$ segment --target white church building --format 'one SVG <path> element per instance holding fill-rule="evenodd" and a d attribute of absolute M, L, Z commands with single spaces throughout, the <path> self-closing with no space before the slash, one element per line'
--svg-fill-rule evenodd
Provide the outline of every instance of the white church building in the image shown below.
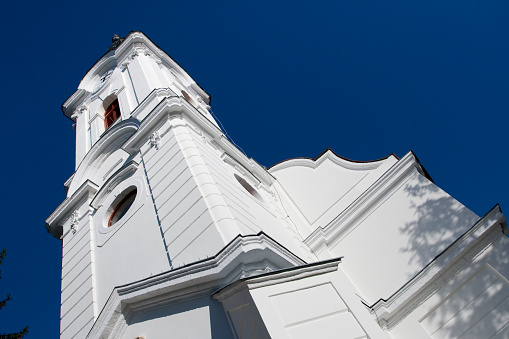
<path fill-rule="evenodd" d="M 62 243 L 61 311 L 60 338 L 100 338 L 147 339 L 176 338 L 280 338 L 297 339 L 320 338 L 509 338 L 509 229 L 498 205 L 480 217 L 435 185 L 412 151 L 401 158 L 392 155 L 379 160 L 362 162 L 345 159 L 329 149 L 313 159 L 302 158 L 286 160 L 266 169 L 247 156 L 228 140 L 210 112 L 210 97 L 178 64 L 141 32 L 132 32 L 125 38 L 114 37 L 113 44 L 85 75 L 75 93 L 63 104 L 64 114 L 76 123 L 76 169 L 65 183 L 67 197 L 46 220 L 47 230 Z"/>

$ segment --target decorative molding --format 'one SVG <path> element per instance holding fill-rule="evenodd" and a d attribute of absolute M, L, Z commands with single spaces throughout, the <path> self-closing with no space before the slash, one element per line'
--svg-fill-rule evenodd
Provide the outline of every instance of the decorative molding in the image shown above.
<path fill-rule="evenodd" d="M 247 288 L 251 290 L 253 289 L 280 284 L 290 281 L 302 279 L 331 272 L 337 271 L 339 263 L 341 263 L 342 257 L 332 259 L 284 269 L 244 278 L 229 285 L 216 292 L 212 295 L 213 298 L 221 302 L 227 299 L 233 295 Z"/>
<path fill-rule="evenodd" d="M 70 219 L 70 229 L 73 235 L 77 233 L 78 229 L 79 219 L 79 214 L 78 210 L 76 210 L 71 214 Z"/>
<path fill-rule="evenodd" d="M 128 119 L 116 123 L 108 129 L 105 132 L 91 148 L 78 166 L 71 184 L 68 191 L 72 192 L 76 189 L 77 185 L 81 184 L 81 181 L 90 176 L 91 171 L 96 171 L 113 151 L 115 151 L 127 140 L 135 133 L 139 126 L 139 122 L 133 119 Z"/>
<path fill-rule="evenodd" d="M 88 110 L 88 105 L 87 107 L 84 103 L 77 108 L 71 116 L 71 119 L 74 121 L 82 114 Z"/>
<path fill-rule="evenodd" d="M 138 312 L 144 312 L 171 304 L 201 297 L 209 296 L 215 291 L 231 283 L 244 274 L 252 275 L 269 269 L 273 271 L 306 264 L 306 263 L 264 233 L 260 233 L 256 235 L 239 236 L 223 248 L 216 256 L 174 269 L 148 278 L 115 288 L 109 298 L 88 335 L 89 338 L 119 338 L 125 329 L 128 321 Z"/>
<path fill-rule="evenodd" d="M 92 94 L 84 89 L 93 87 L 95 83 L 91 84 L 101 70 L 108 69 L 112 67 L 119 67 L 123 72 L 133 60 L 142 53 L 151 57 L 161 66 L 162 63 L 176 74 L 187 84 L 189 84 L 199 97 L 203 99 L 206 104 L 210 103 L 210 97 L 188 74 L 185 70 L 166 53 L 156 45 L 145 35 L 137 30 L 129 33 L 122 43 L 115 49 L 107 53 L 97 61 L 84 77 L 80 84 L 80 88 L 64 103 L 63 108 L 66 116 L 71 117 L 75 106 L 81 103 L 86 95 Z"/>
<path fill-rule="evenodd" d="M 170 96 L 164 97 L 161 101 L 160 97 L 165 91 L 173 93 L 173 91 L 166 89 L 157 89 L 152 92 L 133 112 L 131 116 L 135 117 L 141 114 L 144 109 L 148 109 L 153 106 L 151 112 L 145 116 L 137 133 L 127 140 L 122 147 L 128 153 L 133 154 L 140 150 L 152 133 L 156 130 L 169 119 L 179 118 L 183 120 L 183 124 L 189 126 L 196 126 L 203 131 L 204 135 L 210 138 L 210 144 L 215 148 L 227 153 L 228 157 L 235 160 L 250 172 L 259 180 L 268 186 L 272 185 L 274 179 L 268 171 L 251 158 L 249 158 L 230 142 L 219 128 L 209 119 L 190 104 L 184 98 L 177 96 Z M 153 107 L 155 99 L 158 103 Z"/>
<path fill-rule="evenodd" d="M 153 147 L 157 150 L 159 149 L 161 141 L 161 137 L 158 131 L 156 131 L 152 133 L 149 139 L 149 144 L 150 142 L 151 147 Z"/>
<path fill-rule="evenodd" d="M 114 70 L 112 69 L 111 69 L 107 71 L 101 76 L 100 76 L 95 85 L 93 91 L 92 89 L 92 93 L 96 93 L 108 83 Z"/>
<path fill-rule="evenodd" d="M 79 102 L 83 102 L 85 98 L 91 92 L 89 92 L 82 88 L 78 88 L 64 103 L 62 106 L 65 115 L 71 119 L 73 119 L 72 116 L 74 113 L 74 105 Z"/>
<path fill-rule="evenodd" d="M 137 50 L 135 48 L 125 59 L 125 60 L 121 62 L 121 71 L 125 71 L 125 70 L 134 59 L 139 56 L 139 54 Z"/>
<path fill-rule="evenodd" d="M 112 171 L 119 165 L 124 162 L 124 159 L 122 158 L 120 158 L 107 170 L 103 176 L 103 180 L 106 180 L 109 176 Z"/>
<path fill-rule="evenodd" d="M 273 166 L 268 170 L 272 173 L 286 168 L 298 166 L 309 167 L 315 169 L 327 160 L 329 160 L 340 167 L 351 170 L 372 170 L 376 169 L 391 159 L 391 155 L 384 158 L 372 161 L 355 161 L 344 158 L 334 153 L 331 149 L 328 149 L 316 158 L 300 158 L 288 159 Z"/>
<path fill-rule="evenodd" d="M 90 202 L 90 206 L 96 209 L 102 206 L 106 198 L 120 183 L 124 181 L 135 173 L 138 168 L 139 164 L 133 160 L 123 166 L 110 176 L 100 189 L 95 195 L 94 199 Z"/>
<path fill-rule="evenodd" d="M 74 178 L 75 173 L 74 173 L 65 181 L 64 186 L 66 193 L 66 195 L 68 191 L 72 181 Z"/>
<path fill-rule="evenodd" d="M 104 190 L 101 194 L 101 203 L 94 216 L 94 226 L 96 239 L 95 244 L 99 247 L 104 246 L 114 234 L 120 230 L 138 210 L 144 206 L 148 196 L 148 192 L 145 179 L 141 176 L 133 176 L 121 181 L 115 188 L 113 191 Z M 125 214 L 113 225 L 108 226 L 108 221 L 112 214 L 116 205 L 126 194 L 132 192 L 136 188 L 136 195 L 132 204 Z"/>
<path fill-rule="evenodd" d="M 446 284 L 462 270 L 471 265 L 474 260 L 498 239 L 505 236 L 503 231 L 507 229 L 507 224 L 498 204 L 451 245 L 387 300 L 381 299 L 369 307 L 370 312 L 376 314 L 381 327 L 385 327 L 390 330 Z"/>
<path fill-rule="evenodd" d="M 98 186 L 89 180 L 86 180 L 76 191 L 72 196 L 65 199 L 46 220 L 46 227 L 49 233 L 50 233 L 55 237 L 60 239 L 63 234 L 63 227 L 62 223 L 70 217 L 71 211 L 78 209 L 80 204 L 85 201 L 91 198 L 98 190 Z"/>
<path fill-rule="evenodd" d="M 202 130 L 195 126 L 191 126 L 193 127 L 193 129 L 202 141 L 203 143 L 210 144 L 210 140 L 206 137 L 204 132 Z"/>
<path fill-rule="evenodd" d="M 362 218 L 384 201 L 383 197 L 388 195 L 393 191 L 397 189 L 418 172 L 423 174 L 420 166 L 412 152 L 409 152 L 380 177 L 377 181 L 366 190 L 360 196 L 335 218 L 325 226 L 316 228 L 304 241 L 314 252 L 324 244 L 327 248 L 331 245 L 347 234 L 357 226 Z"/>

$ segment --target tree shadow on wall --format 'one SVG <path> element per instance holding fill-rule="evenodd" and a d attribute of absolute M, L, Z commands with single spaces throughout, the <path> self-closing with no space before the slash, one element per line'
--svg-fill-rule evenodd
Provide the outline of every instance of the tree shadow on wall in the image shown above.
<path fill-rule="evenodd" d="M 400 232 L 406 236 L 408 242 L 400 248 L 400 252 L 405 253 L 410 253 L 409 265 L 414 266 L 424 267 L 458 238 L 475 224 L 478 218 L 475 214 L 444 192 L 434 184 L 423 177 L 419 176 L 419 180 L 412 184 L 407 184 L 404 189 L 410 202 L 410 207 L 414 212 L 414 216 L 413 221 L 408 222 L 400 228 Z M 412 278 L 413 274 L 407 277 Z"/>
<path fill-rule="evenodd" d="M 509 283 L 489 265 L 478 264 L 473 271 L 463 275 L 459 273 L 456 279 L 462 278 L 454 290 L 446 287 L 439 289 L 436 293 L 440 301 L 422 320 L 422 324 L 433 338 L 483 338 L 498 333 L 497 338 L 509 338 Z M 408 242 L 401 247 L 400 252 L 405 253 L 412 253 L 408 263 L 413 267 L 417 265 L 423 268 L 431 262 L 457 239 L 474 225 L 478 217 L 454 199 L 449 196 L 432 183 L 421 177 L 419 183 L 409 184 L 404 188 L 413 209 L 415 218 L 400 228 L 401 232 L 407 236 Z M 509 267 L 509 239 L 501 235 L 493 246 L 483 250 L 483 255 L 500 270 L 500 267 Z M 507 272 L 500 272 L 507 277 Z M 414 274 L 410 274 L 409 279 L 413 278 Z"/>

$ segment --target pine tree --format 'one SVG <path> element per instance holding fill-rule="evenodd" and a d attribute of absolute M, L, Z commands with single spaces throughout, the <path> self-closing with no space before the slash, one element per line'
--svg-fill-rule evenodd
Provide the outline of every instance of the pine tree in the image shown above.
<path fill-rule="evenodd" d="M 16 333 L 4 334 L 0 334 L 0 339 L 16 339 L 23 338 L 28 332 L 28 326 L 25 327 L 25 328 L 20 331 Z M 7 294 L 6 298 L 4 300 L 0 300 L 0 309 L 1 309 L 8 304 L 6 303 L 11 300 L 10 294 Z M 2 261 L 6 255 L 6 251 L 4 248 L 0 253 L 0 266 L 2 263 Z M 1 274 L 0 277 L 1 279 Z"/>

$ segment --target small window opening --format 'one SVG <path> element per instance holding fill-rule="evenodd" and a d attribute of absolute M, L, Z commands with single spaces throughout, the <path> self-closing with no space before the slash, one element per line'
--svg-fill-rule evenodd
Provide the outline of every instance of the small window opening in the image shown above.
<path fill-rule="evenodd" d="M 111 227 L 127 213 L 129 209 L 132 205 L 136 197 L 137 190 L 136 189 L 126 195 L 116 206 L 111 215 L 108 222 L 108 227 Z"/>
<path fill-rule="evenodd" d="M 105 121 L 104 119 L 105 125 L 105 129 L 108 129 L 119 117 L 120 119 L 120 110 L 119 106 L 118 99 L 115 99 L 108 107 L 105 112 L 104 115 Z"/>
<path fill-rule="evenodd" d="M 181 92 L 183 96 L 186 100 L 187 101 L 192 105 L 195 107 L 197 106 L 194 101 L 189 95 L 187 92 L 182 90 Z"/>
<path fill-rule="evenodd" d="M 234 175 L 238 182 L 242 185 L 245 190 L 258 200 L 263 202 L 263 198 L 261 196 L 256 190 L 256 189 L 251 186 L 247 181 L 236 174 L 234 174 Z"/>

